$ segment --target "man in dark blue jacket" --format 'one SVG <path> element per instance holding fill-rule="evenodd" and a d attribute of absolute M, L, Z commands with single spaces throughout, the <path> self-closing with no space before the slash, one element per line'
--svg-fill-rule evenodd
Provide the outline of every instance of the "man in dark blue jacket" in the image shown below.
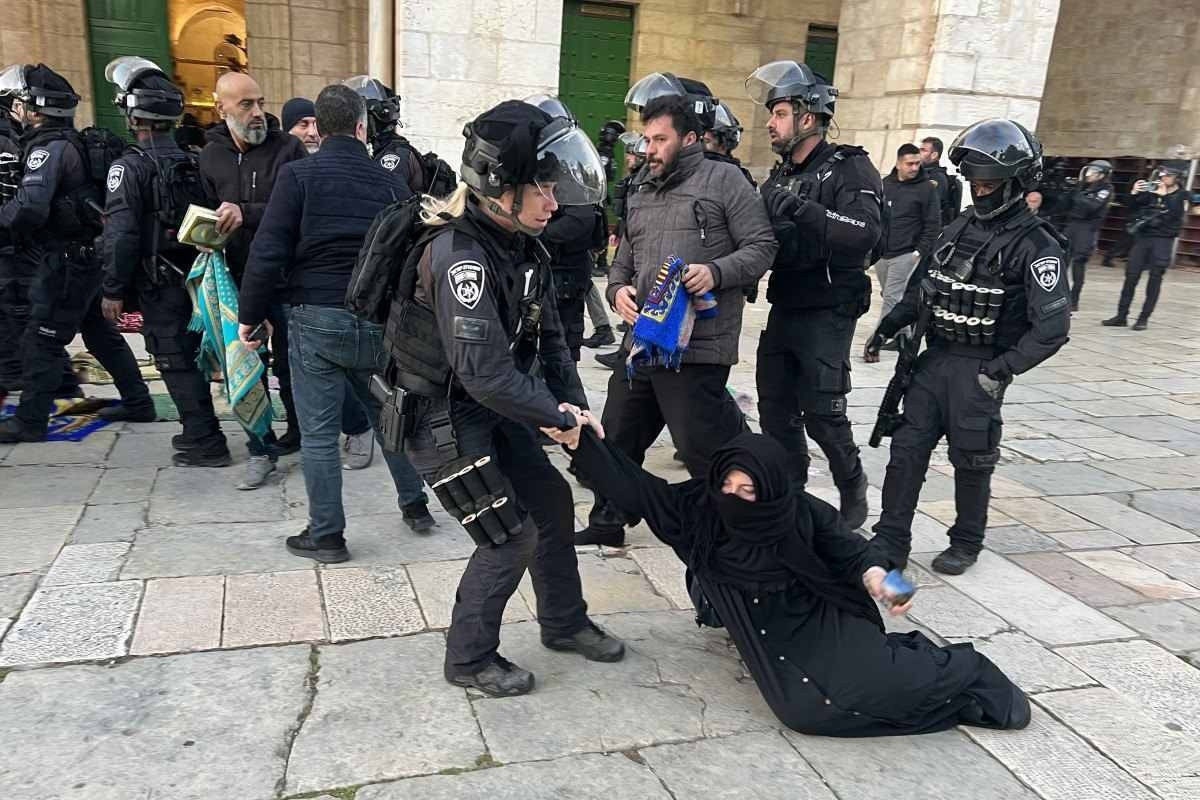
<path fill-rule="evenodd" d="M 382 326 L 359 319 L 344 309 L 345 295 L 355 261 L 371 222 L 384 207 L 412 195 L 402 178 L 372 162 L 366 150 L 367 113 L 362 99 L 350 88 L 336 84 L 324 88 L 315 102 L 317 123 L 323 138 L 318 154 L 283 165 L 252 245 L 240 291 L 239 318 L 241 339 L 254 349 L 260 342 L 250 334 L 267 319 L 280 274 L 285 276 L 285 303 L 290 304 L 289 338 L 310 522 L 302 533 L 288 538 L 287 547 L 293 554 L 328 562 L 348 560 L 344 537 L 345 519 L 341 496 L 342 472 L 338 448 L 345 383 L 347 379 L 377 428 L 381 404 L 368 390 L 372 374 L 383 366 Z M 402 453 L 384 453 L 397 489 L 405 521 L 416 532 L 433 526 L 419 477 Z"/>

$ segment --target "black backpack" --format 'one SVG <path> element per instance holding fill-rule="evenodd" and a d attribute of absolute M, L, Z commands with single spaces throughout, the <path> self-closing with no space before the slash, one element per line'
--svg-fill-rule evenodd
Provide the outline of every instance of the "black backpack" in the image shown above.
<path fill-rule="evenodd" d="M 176 236 L 190 205 L 207 206 L 209 202 L 201 177 L 198 155 L 186 152 L 156 158 L 144 149 L 134 146 L 134 150 L 154 164 L 155 168 L 152 180 L 152 194 L 157 233 L 155 249 L 156 254 L 184 248 Z"/>
<path fill-rule="evenodd" d="M 112 163 L 122 156 L 129 146 L 128 142 L 108 129 L 94 126 L 78 132 L 78 139 L 71 138 L 87 166 L 90 185 L 81 188 L 74 193 L 79 216 L 99 234 L 103 226 L 103 207 L 108 173 Z"/>
<path fill-rule="evenodd" d="M 457 186 L 457 176 L 452 168 L 433 151 L 419 156 L 425 180 L 424 192 L 438 198 L 444 198 L 453 192 Z"/>
<path fill-rule="evenodd" d="M 392 296 L 413 244 L 425 228 L 420 219 L 420 195 L 413 196 L 385 207 L 375 218 L 369 228 L 352 272 L 345 299 L 345 308 L 360 318 L 378 324 L 386 322 L 390 308 Z"/>

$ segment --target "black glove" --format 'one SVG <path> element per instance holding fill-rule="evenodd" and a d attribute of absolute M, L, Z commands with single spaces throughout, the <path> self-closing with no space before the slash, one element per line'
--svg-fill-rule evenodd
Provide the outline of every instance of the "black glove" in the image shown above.
<path fill-rule="evenodd" d="M 864 346 L 863 357 L 864 361 L 868 363 L 875 363 L 879 361 L 879 353 L 886 339 L 877 329 Z"/>
<path fill-rule="evenodd" d="M 1002 356 L 981 364 L 979 372 L 994 380 L 1002 383 L 1006 383 L 1012 380 L 1013 374 L 1012 370 Z"/>
<path fill-rule="evenodd" d="M 803 207 L 803 203 L 796 195 L 778 188 L 774 188 L 763 198 L 766 212 L 774 225 L 781 223 L 794 223 L 794 219 Z"/>

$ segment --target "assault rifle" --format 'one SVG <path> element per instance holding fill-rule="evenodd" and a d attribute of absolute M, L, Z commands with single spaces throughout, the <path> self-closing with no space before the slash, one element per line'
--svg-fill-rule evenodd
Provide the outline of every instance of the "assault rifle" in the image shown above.
<path fill-rule="evenodd" d="M 935 288 L 929 278 L 924 278 L 920 284 L 921 301 L 917 319 L 914 324 L 911 339 L 900 343 L 894 374 L 885 390 L 876 421 L 869 439 L 869 446 L 878 449 L 884 437 L 890 437 L 903 423 L 903 415 L 900 409 L 902 400 L 910 385 L 920 347 L 932 315 L 933 300 L 936 296 Z"/>

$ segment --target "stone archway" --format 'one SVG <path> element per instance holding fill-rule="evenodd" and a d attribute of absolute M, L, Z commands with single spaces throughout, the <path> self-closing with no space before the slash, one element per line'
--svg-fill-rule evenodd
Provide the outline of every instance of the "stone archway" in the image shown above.
<path fill-rule="evenodd" d="M 216 121 L 213 99 L 213 90 L 220 75 L 230 70 L 243 71 L 249 66 L 245 45 L 247 37 L 244 0 L 169 0 L 168 11 L 171 50 L 175 66 L 175 79 L 185 93 L 185 110 L 203 124 Z"/>

